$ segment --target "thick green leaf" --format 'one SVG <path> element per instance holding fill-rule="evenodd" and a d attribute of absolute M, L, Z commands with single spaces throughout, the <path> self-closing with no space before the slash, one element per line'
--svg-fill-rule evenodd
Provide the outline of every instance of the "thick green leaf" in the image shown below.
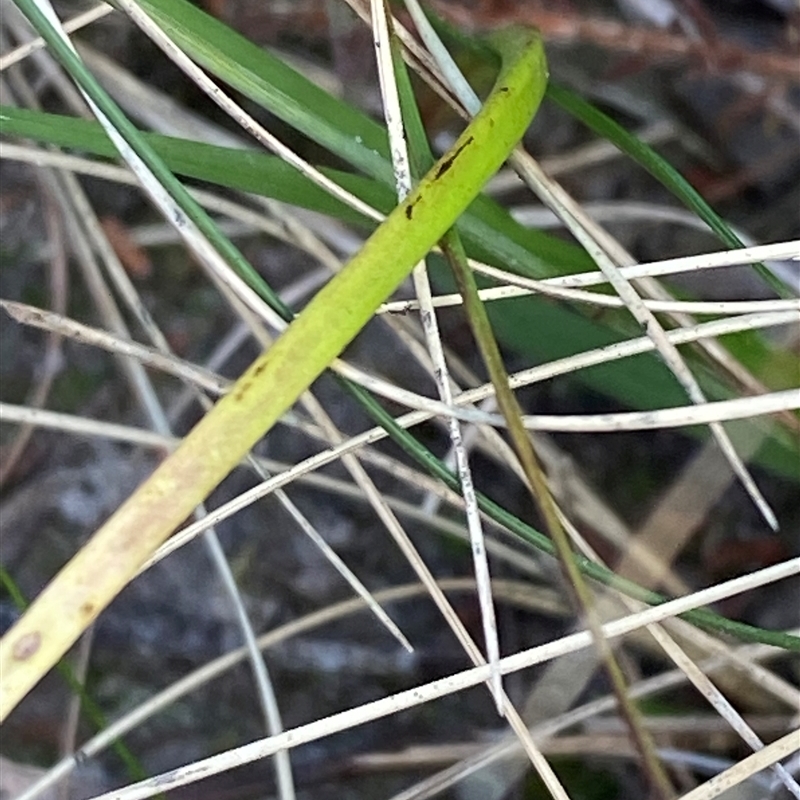
<path fill-rule="evenodd" d="M 349 222 L 367 223 L 366 218 L 326 192 L 279 158 L 257 150 L 234 149 L 152 133 L 143 133 L 144 137 L 175 174 L 233 189 L 254 193 L 337 217 Z M 94 121 L 0 105 L 0 133 L 10 136 L 29 138 L 96 156 L 117 158 L 116 149 L 99 124 Z M 335 170 L 327 170 L 328 175 L 338 182 L 346 183 L 361 197 L 385 213 L 393 208 L 394 202 L 390 189 L 371 179 Z"/>

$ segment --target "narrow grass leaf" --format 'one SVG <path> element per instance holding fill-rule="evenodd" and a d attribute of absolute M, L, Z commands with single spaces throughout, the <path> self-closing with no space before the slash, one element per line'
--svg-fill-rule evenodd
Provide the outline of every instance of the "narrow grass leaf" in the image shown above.
<path fill-rule="evenodd" d="M 563 108 L 605 139 L 611 142 L 645 169 L 676 197 L 703 220 L 725 245 L 732 249 L 744 247 L 743 242 L 730 227 L 713 209 L 682 175 L 650 146 L 630 133 L 596 107 L 565 87 L 550 83 L 546 94 Z M 788 297 L 792 294 L 783 283 L 764 264 L 756 264 L 755 268 L 763 278 L 780 297 Z"/>

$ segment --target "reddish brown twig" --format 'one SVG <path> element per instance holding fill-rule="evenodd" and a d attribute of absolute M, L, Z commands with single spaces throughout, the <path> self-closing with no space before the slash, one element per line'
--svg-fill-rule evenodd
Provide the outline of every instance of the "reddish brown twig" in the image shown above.
<path fill-rule="evenodd" d="M 700 68 L 723 73 L 746 72 L 766 77 L 779 78 L 795 83 L 800 82 L 800 66 L 797 54 L 764 50 L 753 50 L 738 42 L 716 37 L 713 42 L 691 39 L 684 35 L 665 31 L 630 25 L 615 20 L 581 16 L 573 13 L 542 10 L 531 3 L 519 3 L 499 13 L 485 6 L 470 9 L 458 4 L 432 0 L 431 4 L 442 17 L 464 29 L 481 30 L 508 24 L 525 24 L 537 27 L 546 41 L 564 44 L 575 43 L 590 43 L 617 53 L 645 55 L 651 60 L 688 62 Z"/>

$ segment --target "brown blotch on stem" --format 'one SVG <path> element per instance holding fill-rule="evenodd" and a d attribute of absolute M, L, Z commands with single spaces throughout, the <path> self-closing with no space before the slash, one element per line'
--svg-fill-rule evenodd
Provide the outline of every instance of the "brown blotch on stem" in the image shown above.
<path fill-rule="evenodd" d="M 25 661 L 31 658 L 38 650 L 41 644 L 41 633 L 37 631 L 24 634 L 14 645 L 12 652 L 12 656 L 15 661 Z"/>
<path fill-rule="evenodd" d="M 241 402 L 247 392 L 252 384 L 252 382 L 249 381 L 242 385 L 232 396 L 235 402 Z"/>
<path fill-rule="evenodd" d="M 434 176 L 434 180 L 438 180 L 443 175 L 451 168 L 455 160 L 464 149 L 474 142 L 474 137 L 470 136 L 456 151 L 453 155 L 441 163 Z"/>

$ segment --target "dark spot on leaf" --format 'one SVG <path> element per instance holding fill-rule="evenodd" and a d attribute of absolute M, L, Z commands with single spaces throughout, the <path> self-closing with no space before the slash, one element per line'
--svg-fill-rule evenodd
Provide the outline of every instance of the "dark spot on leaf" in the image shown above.
<path fill-rule="evenodd" d="M 40 632 L 37 631 L 24 634 L 13 646 L 12 654 L 14 661 L 23 661 L 27 660 L 37 652 L 41 644 L 41 636 Z"/>
<path fill-rule="evenodd" d="M 454 156 L 448 159 L 441 164 L 437 171 L 435 175 L 435 179 L 438 179 L 450 169 L 455 158 L 455 154 Z"/>
<path fill-rule="evenodd" d="M 233 399 L 237 402 L 241 402 L 244 396 L 247 392 L 252 384 L 252 382 L 248 381 L 241 386 L 237 390 L 233 395 Z"/>
<path fill-rule="evenodd" d="M 439 166 L 433 180 L 437 180 L 449 170 L 460 153 L 474 141 L 474 137 L 470 136 L 456 151 L 453 155 L 442 162 Z"/>

